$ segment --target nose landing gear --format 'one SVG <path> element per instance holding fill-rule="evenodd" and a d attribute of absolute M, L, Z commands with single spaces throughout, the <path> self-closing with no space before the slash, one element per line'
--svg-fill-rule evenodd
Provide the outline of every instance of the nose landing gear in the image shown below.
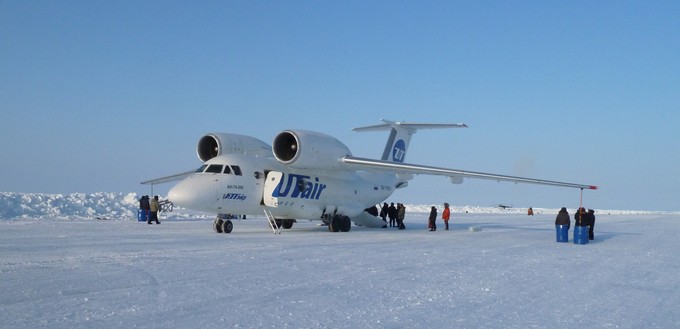
<path fill-rule="evenodd" d="M 223 219 L 224 215 L 219 214 L 217 217 L 214 221 L 213 226 L 214 231 L 218 233 L 231 233 L 233 229 L 233 224 L 231 220 L 227 219 Z"/>

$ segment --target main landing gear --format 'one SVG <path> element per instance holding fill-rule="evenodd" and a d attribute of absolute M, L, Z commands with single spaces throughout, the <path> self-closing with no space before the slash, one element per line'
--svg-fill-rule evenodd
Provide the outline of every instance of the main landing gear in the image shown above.
<path fill-rule="evenodd" d="M 335 214 L 337 215 L 324 215 L 323 220 L 324 224 L 327 224 L 330 232 L 350 232 L 352 223 L 351 220 L 348 216 Z M 275 234 L 280 234 L 281 229 L 290 229 L 296 221 L 295 219 L 276 219 L 269 211 L 265 209 L 265 213 L 268 217 L 268 221 L 272 229 Z M 213 222 L 213 228 L 216 233 L 231 233 L 233 229 L 233 224 L 227 215 L 219 214 Z"/>
<path fill-rule="evenodd" d="M 329 219 L 328 226 L 329 231 L 334 232 L 349 232 L 351 228 L 351 221 L 349 217 L 348 216 L 340 215 L 334 215 Z"/>

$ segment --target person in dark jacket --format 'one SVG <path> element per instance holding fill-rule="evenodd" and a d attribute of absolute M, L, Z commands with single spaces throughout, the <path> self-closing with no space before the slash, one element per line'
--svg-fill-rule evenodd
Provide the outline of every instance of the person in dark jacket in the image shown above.
<path fill-rule="evenodd" d="M 380 213 L 380 217 L 381 217 L 383 221 L 387 222 L 386 218 L 388 214 L 389 208 L 388 204 L 385 202 L 382 207 Z"/>
<path fill-rule="evenodd" d="M 389 220 L 389 226 L 392 227 L 397 227 L 396 219 L 398 214 L 398 211 L 394 204 L 395 203 L 391 203 L 388 209 L 387 216 L 388 214 Z"/>
<path fill-rule="evenodd" d="M 150 214 L 150 204 L 149 197 L 148 195 L 144 195 L 140 200 L 140 209 L 142 209 L 142 219 L 148 221 Z"/>
<path fill-rule="evenodd" d="M 589 225 L 588 216 L 586 211 L 584 207 L 580 207 L 576 212 L 574 216 L 575 222 L 575 226 L 587 226 Z"/>
<path fill-rule="evenodd" d="M 594 240 L 594 230 L 595 218 L 594 211 L 593 209 L 589 209 L 587 214 L 589 225 L 589 240 Z"/>
<path fill-rule="evenodd" d="M 436 231 L 436 228 L 437 210 L 435 206 L 433 206 L 432 205 L 431 210 L 428 220 L 429 218 L 429 231 Z"/>
<path fill-rule="evenodd" d="M 567 225 L 567 230 L 569 230 L 570 226 L 570 217 L 566 207 L 562 207 L 555 219 L 555 225 Z"/>

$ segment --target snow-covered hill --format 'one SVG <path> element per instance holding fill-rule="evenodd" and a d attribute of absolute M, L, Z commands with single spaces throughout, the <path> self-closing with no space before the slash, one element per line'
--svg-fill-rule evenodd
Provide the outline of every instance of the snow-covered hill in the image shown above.
<path fill-rule="evenodd" d="M 91 219 L 102 218 L 118 220 L 135 220 L 137 212 L 139 195 L 135 193 L 119 193 L 101 192 L 89 194 L 81 193 L 59 194 L 0 192 L 0 219 L 4 220 L 11 219 L 25 219 L 29 218 L 46 219 Z M 519 214 L 526 213 L 527 209 L 519 207 L 517 208 L 503 209 L 496 207 L 460 206 L 452 205 L 453 213 L 500 213 Z M 213 214 L 197 212 L 175 207 L 172 212 L 162 214 L 162 219 L 201 218 L 212 218 Z M 661 212 L 621 210 L 595 210 L 599 213 L 620 214 L 652 214 Z M 407 205 L 407 211 L 414 213 L 429 213 L 431 205 Z M 536 214 L 557 213 L 558 209 L 542 208 L 534 208 Z M 439 209 L 443 209 L 442 205 L 435 205 Z M 571 214 L 574 209 L 569 209 Z"/>

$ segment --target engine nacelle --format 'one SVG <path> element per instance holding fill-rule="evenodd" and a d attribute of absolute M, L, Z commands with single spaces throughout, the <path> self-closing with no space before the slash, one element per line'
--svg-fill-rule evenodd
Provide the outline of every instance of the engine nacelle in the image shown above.
<path fill-rule="evenodd" d="M 273 153 L 277 160 L 294 168 L 337 169 L 341 168 L 344 164 L 340 159 L 351 154 L 349 148 L 341 142 L 333 137 L 322 133 L 300 130 L 287 130 L 278 134 L 273 141 Z"/>
<path fill-rule="evenodd" d="M 223 154 L 240 154 L 258 156 L 272 156 L 272 151 L 270 146 L 261 140 L 248 136 L 235 134 L 219 133 L 208 133 L 199 140 L 197 147 L 197 157 L 203 162 Z"/>

